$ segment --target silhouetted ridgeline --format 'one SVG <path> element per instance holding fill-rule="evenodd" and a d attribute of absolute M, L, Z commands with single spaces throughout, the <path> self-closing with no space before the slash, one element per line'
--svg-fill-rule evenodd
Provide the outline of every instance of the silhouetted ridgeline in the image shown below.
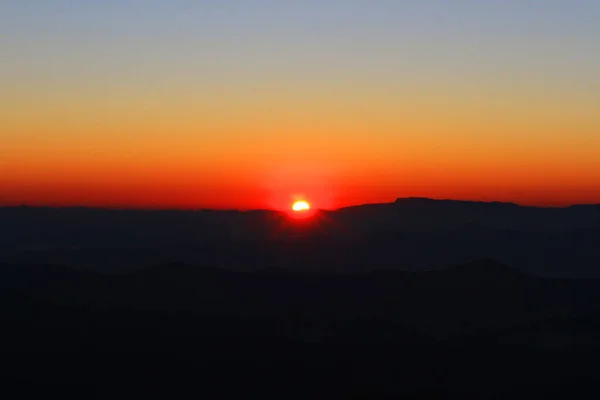
<path fill-rule="evenodd" d="M 522 207 L 513 204 L 401 199 L 392 204 L 375 204 L 317 213 L 313 219 L 295 220 L 284 213 L 219 211 L 130 211 L 15 207 L 0 209 L 0 338 L 2 383 L 16 385 L 20 397 L 54 393 L 75 398 L 233 398 L 267 396 L 290 399 L 325 398 L 540 398 L 548 395 L 581 398 L 585 392 L 597 392 L 600 367 L 600 279 L 596 279 L 600 265 L 600 208 L 592 205 L 553 209 Z"/>
<path fill-rule="evenodd" d="M 552 208 L 523 207 L 514 204 L 432 200 L 426 199 L 399 199 L 394 203 L 357 206 L 334 211 L 321 211 L 309 220 L 294 220 L 285 213 L 266 211 L 142 211 L 75 208 L 66 209 L 17 207 L 0 209 L 0 261 L 16 263 L 50 263 L 89 268 L 105 272 L 120 272 L 176 261 L 186 262 L 199 265 L 244 270 L 272 267 L 321 271 L 349 272 L 382 269 L 423 270 L 488 258 L 534 274 L 549 276 L 598 276 L 600 257 L 600 207 L 592 205 Z"/>

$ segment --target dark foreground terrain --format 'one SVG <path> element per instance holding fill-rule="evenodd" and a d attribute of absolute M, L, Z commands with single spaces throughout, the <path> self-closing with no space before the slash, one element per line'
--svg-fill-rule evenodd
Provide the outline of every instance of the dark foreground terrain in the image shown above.
<path fill-rule="evenodd" d="M 283 271 L 233 272 L 174 264 L 114 277 L 49 266 L 4 266 L 0 271 L 4 288 L 0 299 L 2 379 L 28 393 L 56 391 L 86 398 L 175 397 L 206 394 L 212 398 L 254 395 L 276 395 L 283 398 L 371 398 L 400 396 L 506 398 L 547 394 L 570 396 L 596 389 L 600 371 L 600 284 L 594 281 L 562 280 L 529 277 L 487 260 L 440 271 L 418 273 L 384 272 L 346 276 L 288 273 Z"/>
<path fill-rule="evenodd" d="M 413 198 L 390 205 L 375 205 L 320 214 L 314 221 L 291 221 L 270 212 L 153 212 L 11 208 L 0 210 L 0 380 L 7 399 L 59 396 L 82 399 L 277 397 L 282 399 L 419 398 L 596 398 L 600 393 L 600 281 L 598 277 L 598 206 L 550 210 L 491 203 L 437 202 Z"/>

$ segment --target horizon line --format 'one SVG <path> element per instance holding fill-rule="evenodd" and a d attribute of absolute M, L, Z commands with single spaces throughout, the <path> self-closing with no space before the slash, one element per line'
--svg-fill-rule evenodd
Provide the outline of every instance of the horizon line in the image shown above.
<path fill-rule="evenodd" d="M 186 207 L 160 207 L 128 205 L 97 205 L 69 204 L 56 205 L 50 204 L 34 204 L 18 203 L 12 204 L 0 204 L 0 208 L 18 208 L 73 209 L 105 210 L 110 211 L 169 211 L 196 212 L 207 211 L 230 212 L 272 212 L 279 213 L 289 211 L 271 208 L 240 208 L 200 207 L 196 208 Z M 600 206 L 600 203 L 570 203 L 562 205 L 538 205 L 504 201 L 492 200 L 480 200 L 424 197 L 413 196 L 407 197 L 399 197 L 389 202 L 360 203 L 334 208 L 314 208 L 315 211 L 324 211 L 329 212 L 365 206 L 380 205 L 391 205 L 403 200 L 416 200 L 442 202 L 455 202 L 474 203 L 495 204 L 514 205 L 519 207 L 549 209 L 564 209 L 579 206 Z"/>

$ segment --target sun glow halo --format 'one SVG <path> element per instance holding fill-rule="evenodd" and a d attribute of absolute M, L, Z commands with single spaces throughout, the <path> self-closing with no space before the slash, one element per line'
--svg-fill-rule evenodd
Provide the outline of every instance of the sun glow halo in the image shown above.
<path fill-rule="evenodd" d="M 301 200 L 303 201 L 297 201 L 293 203 L 292 210 L 296 212 L 306 211 L 310 210 L 310 206 L 308 202 Z"/>

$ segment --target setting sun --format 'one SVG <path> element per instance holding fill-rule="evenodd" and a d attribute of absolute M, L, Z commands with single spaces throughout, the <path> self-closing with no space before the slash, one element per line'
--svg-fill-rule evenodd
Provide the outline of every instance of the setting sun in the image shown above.
<path fill-rule="evenodd" d="M 297 212 L 299 211 L 303 211 L 310 210 L 310 206 L 308 202 L 304 201 L 297 201 L 293 204 L 292 209 L 292 210 Z"/>

